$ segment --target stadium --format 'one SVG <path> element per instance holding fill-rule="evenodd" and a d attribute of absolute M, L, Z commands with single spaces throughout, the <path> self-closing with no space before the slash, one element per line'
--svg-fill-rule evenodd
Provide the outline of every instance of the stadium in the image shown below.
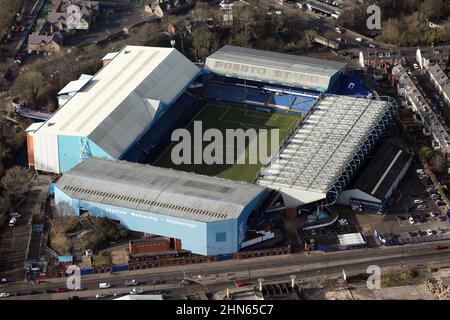
<path fill-rule="evenodd" d="M 283 208 L 296 210 L 300 206 L 311 203 L 326 205 L 333 204 L 371 150 L 394 115 L 396 105 L 392 100 L 371 96 L 358 80 L 346 74 L 346 64 L 338 62 L 229 46 L 225 46 L 207 58 L 203 68 L 199 68 L 175 49 L 129 46 L 120 51 L 47 121 L 32 127 L 28 140 L 36 170 L 62 175 L 55 186 L 56 204 L 68 203 L 73 214 L 85 212 L 119 221 L 129 229 L 179 239 L 186 250 L 203 255 L 229 254 L 274 237 L 275 232 L 265 230 L 264 222 L 273 219 L 265 212 L 268 203 L 281 194 Z M 193 134 L 195 121 L 201 121 L 204 130 L 217 128 L 221 133 L 228 129 L 279 129 L 279 149 L 269 155 L 270 163 L 197 165 L 172 163 L 171 154 L 174 145 L 170 138 L 175 129 L 184 128 Z"/>

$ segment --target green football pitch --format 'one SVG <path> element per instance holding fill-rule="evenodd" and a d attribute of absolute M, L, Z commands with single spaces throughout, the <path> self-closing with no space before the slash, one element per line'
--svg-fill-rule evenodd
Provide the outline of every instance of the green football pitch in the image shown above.
<path fill-rule="evenodd" d="M 214 103 L 207 103 L 191 121 L 186 128 L 190 133 L 192 150 L 194 150 L 194 121 L 201 121 L 202 129 L 202 134 L 208 129 L 219 129 L 223 136 L 223 153 L 225 154 L 227 149 L 226 146 L 227 141 L 225 133 L 226 129 L 255 129 L 258 134 L 258 129 L 268 129 L 267 145 L 270 146 L 271 137 L 270 133 L 270 129 L 279 129 L 279 139 L 280 147 L 301 119 L 300 115 L 284 113 L 273 113 L 253 107 L 241 107 L 230 104 Z M 210 165 L 204 163 L 200 164 L 194 164 L 193 155 L 191 157 L 191 163 L 174 164 L 172 161 L 172 150 L 178 142 L 172 142 L 168 147 L 154 163 L 155 166 L 166 167 L 188 172 L 194 172 L 200 174 L 241 181 L 251 182 L 255 180 L 256 176 L 262 165 L 259 159 L 254 163 L 250 163 L 248 151 L 249 147 L 248 139 L 246 140 L 245 151 L 245 164 L 219 164 L 215 163 Z M 202 142 L 203 152 L 211 142 Z M 233 155 L 237 153 L 237 147 L 234 147 Z"/>

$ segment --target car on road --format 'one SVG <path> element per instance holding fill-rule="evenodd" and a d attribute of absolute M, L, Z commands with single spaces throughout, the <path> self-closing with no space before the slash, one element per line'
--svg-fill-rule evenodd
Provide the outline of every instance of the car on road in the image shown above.
<path fill-rule="evenodd" d="M 125 286 L 135 286 L 139 285 L 139 281 L 138 283 L 135 279 L 130 279 L 132 280 L 126 280 L 125 282 Z"/>
<path fill-rule="evenodd" d="M 123 296 L 129 293 L 125 292 L 116 292 L 112 295 L 115 297 Z"/>
<path fill-rule="evenodd" d="M 433 231 L 430 229 L 429 229 L 426 231 L 428 236 L 432 236 L 433 235 Z"/>
<path fill-rule="evenodd" d="M 102 289 L 106 289 L 111 287 L 111 284 L 109 283 L 103 282 L 105 283 L 99 283 L 99 288 Z"/>
<path fill-rule="evenodd" d="M 408 220 L 410 224 L 415 224 L 415 221 L 413 217 L 409 217 L 409 219 Z"/>
<path fill-rule="evenodd" d="M 436 250 L 443 250 L 448 249 L 448 246 L 443 245 L 439 244 L 441 245 L 437 245 L 433 248 Z"/>
<path fill-rule="evenodd" d="M 354 39 L 357 40 L 355 41 L 362 42 L 363 39 L 360 37 L 358 37 Z"/>
<path fill-rule="evenodd" d="M 55 292 L 58 293 L 67 292 L 68 290 L 68 289 L 63 287 L 60 287 L 56 288 Z"/>
<path fill-rule="evenodd" d="M 152 283 L 154 285 L 162 284 L 165 283 L 165 280 L 160 279 L 158 280 L 153 280 Z"/>
<path fill-rule="evenodd" d="M 414 204 L 422 204 L 424 201 L 421 199 L 416 199 L 412 202 L 414 202 Z"/>
<path fill-rule="evenodd" d="M 433 211 L 428 214 L 432 217 L 436 217 L 440 214 L 438 213 L 439 212 Z"/>
<path fill-rule="evenodd" d="M 335 30 L 336 32 L 342 34 L 343 33 L 343 29 L 339 28 L 341 27 L 336 27 Z"/>
<path fill-rule="evenodd" d="M 100 294 L 96 294 L 95 298 L 98 299 L 102 299 L 107 297 L 107 295 L 103 293 L 98 293 Z"/>
<path fill-rule="evenodd" d="M 135 295 L 142 294 L 144 292 L 143 289 L 139 288 L 132 288 L 134 289 L 130 290 L 130 295 Z"/>
<path fill-rule="evenodd" d="M 236 282 L 236 287 L 242 287 L 247 285 L 247 282 L 242 280 L 243 281 L 240 281 Z"/>
<path fill-rule="evenodd" d="M 180 285 L 182 285 L 189 286 L 192 282 L 192 281 L 187 279 L 183 279 L 180 281 Z"/>
<path fill-rule="evenodd" d="M 6 292 L 1 292 L 0 294 L 0 298 L 6 298 L 10 296 L 10 294 Z"/>
<path fill-rule="evenodd" d="M 9 227 L 14 227 L 16 224 L 17 220 L 18 219 L 14 217 L 10 219 L 9 223 Z"/>
<path fill-rule="evenodd" d="M 416 63 L 413 64 L 414 69 L 419 69 L 419 65 Z"/>

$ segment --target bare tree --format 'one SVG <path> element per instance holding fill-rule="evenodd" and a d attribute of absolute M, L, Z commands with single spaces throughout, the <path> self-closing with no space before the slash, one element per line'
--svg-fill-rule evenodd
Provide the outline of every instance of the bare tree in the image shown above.
<path fill-rule="evenodd" d="M 41 89 L 44 79 L 41 73 L 31 70 L 20 74 L 16 79 L 13 84 L 11 91 L 15 94 L 24 96 L 29 104 L 34 105 L 36 104 L 36 101 Z"/>
<path fill-rule="evenodd" d="M 206 27 L 200 27 L 193 29 L 191 34 L 192 40 L 192 52 L 196 60 L 203 59 L 211 53 L 215 48 L 216 44 L 216 40 L 213 33 Z"/>

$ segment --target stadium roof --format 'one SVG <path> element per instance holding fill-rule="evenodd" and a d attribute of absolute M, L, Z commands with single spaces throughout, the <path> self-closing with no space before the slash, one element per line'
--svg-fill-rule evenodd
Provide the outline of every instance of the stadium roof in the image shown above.
<path fill-rule="evenodd" d="M 215 73 L 223 75 L 291 86 L 305 88 L 328 90 L 332 76 L 345 70 L 347 64 L 335 61 L 325 60 L 308 57 L 291 55 L 226 45 L 211 55 L 206 60 L 205 67 Z"/>
<path fill-rule="evenodd" d="M 389 144 L 382 144 L 370 162 L 359 176 L 351 189 L 355 188 L 373 196 L 382 201 L 385 199 L 389 191 L 402 170 L 404 169 L 411 157 L 411 155 L 401 150 L 397 147 Z"/>
<path fill-rule="evenodd" d="M 304 125 L 295 133 L 276 159 L 262 171 L 258 183 L 273 189 L 277 189 L 292 197 L 301 203 L 308 203 L 326 198 L 327 193 L 344 171 L 346 167 L 377 124 L 386 113 L 390 103 L 382 101 L 344 96 L 326 96 L 318 105 L 311 115 L 304 121 Z"/>
<path fill-rule="evenodd" d="M 78 80 L 75 80 L 70 82 L 56 94 L 59 95 L 71 93 L 74 93 L 80 91 L 93 77 L 94 76 L 82 74 Z"/>
<path fill-rule="evenodd" d="M 56 184 L 56 187 L 73 198 L 154 213 L 186 219 L 204 222 L 210 222 L 238 218 L 245 206 L 266 189 L 261 186 L 194 174 L 163 168 L 122 161 L 117 161 L 89 158 L 64 174 Z"/>
<path fill-rule="evenodd" d="M 44 133 L 88 137 L 111 156 L 117 159 L 134 142 L 151 123 L 161 103 L 169 105 L 200 71 L 195 65 L 175 49 L 167 48 L 132 46 L 125 46 L 110 63 L 103 68 L 76 94 L 38 130 L 37 134 Z"/>

